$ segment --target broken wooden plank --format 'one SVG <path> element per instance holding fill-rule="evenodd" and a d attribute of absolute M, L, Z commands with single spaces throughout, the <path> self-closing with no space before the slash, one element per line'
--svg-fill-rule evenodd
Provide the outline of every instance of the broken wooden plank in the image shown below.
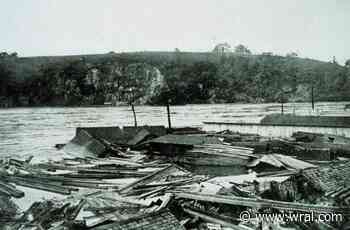
<path fill-rule="evenodd" d="M 21 178 L 17 177 L 15 178 L 11 178 L 11 181 L 16 184 L 21 186 L 26 187 L 42 190 L 57 193 L 67 195 L 71 194 L 71 191 L 68 189 L 62 186 L 58 186 L 54 184 L 40 182 L 38 181 L 34 181 L 28 180 Z"/>
<path fill-rule="evenodd" d="M 147 143 L 168 144 L 189 146 L 207 144 L 222 144 L 222 143 L 218 138 L 214 137 L 210 137 L 203 135 L 177 135 L 170 134 L 163 136 L 147 141 Z"/>
<path fill-rule="evenodd" d="M 178 173 L 184 175 L 188 175 L 191 173 L 186 170 L 176 165 L 172 164 L 162 169 L 152 173 L 128 185 L 120 189 L 119 191 L 121 194 L 126 193 L 130 191 L 135 187 L 139 185 L 142 185 L 150 183 L 157 180 L 162 177 L 171 175 L 173 173 Z"/>
<path fill-rule="evenodd" d="M 80 130 L 73 139 L 62 148 L 62 150 L 70 154 L 75 155 L 79 154 L 82 155 L 86 155 L 88 154 L 92 155 L 96 155 L 98 156 L 102 154 L 106 151 L 106 148 L 101 142 L 94 138 L 87 132 L 83 130 Z"/>
<path fill-rule="evenodd" d="M 166 190 L 170 188 L 170 186 L 163 186 L 165 187 L 161 187 L 156 189 L 154 189 L 149 192 L 141 194 L 143 195 L 138 196 L 139 199 L 143 199 L 147 197 L 152 195 L 157 194 Z"/>
<path fill-rule="evenodd" d="M 164 182 L 152 183 L 139 185 L 134 187 L 136 189 L 150 188 L 154 187 L 167 186 L 176 186 L 185 184 L 189 183 L 193 183 L 197 181 L 199 181 L 192 178 L 187 178 L 189 179 L 177 180 Z"/>
<path fill-rule="evenodd" d="M 132 139 L 127 142 L 127 145 L 134 146 L 140 143 L 145 140 L 147 140 L 145 139 L 151 135 L 151 134 L 148 130 L 144 129 L 141 129 Z"/>
<path fill-rule="evenodd" d="M 84 174 L 65 174 L 64 176 L 65 178 L 86 179 L 116 179 L 120 178 L 137 177 L 141 177 L 145 176 L 145 173 L 120 173 L 116 174 L 104 173 L 88 173 Z"/>
<path fill-rule="evenodd" d="M 308 212 L 313 211 L 316 213 L 322 213 L 337 212 L 342 213 L 350 210 L 346 210 L 342 207 L 336 206 L 327 206 L 308 204 L 279 201 L 263 199 L 253 198 L 247 198 L 231 196 L 219 195 L 212 195 L 197 193 L 180 193 L 175 193 L 176 198 L 190 199 L 207 202 L 221 203 L 224 204 L 234 205 L 250 207 L 259 209 L 264 208 L 271 208 L 283 210 L 297 211 Z"/>
<path fill-rule="evenodd" d="M 127 219 L 126 220 L 118 221 L 105 225 L 98 226 L 91 229 L 96 230 L 109 230 L 132 229 L 151 229 L 174 230 L 185 230 L 185 229 L 171 212 L 166 209 L 164 209 L 156 212 L 148 213 Z"/>
<path fill-rule="evenodd" d="M 0 193 L 3 193 L 9 196 L 10 196 L 17 198 L 21 198 L 25 196 L 24 192 L 19 190 L 14 186 L 10 184 L 5 183 L 0 181 Z"/>
<path fill-rule="evenodd" d="M 234 230 L 246 230 L 246 228 L 241 227 L 237 225 L 226 221 L 218 218 L 219 217 L 213 217 L 209 215 L 202 212 L 195 211 L 191 209 L 187 208 L 183 208 L 184 211 L 192 216 L 198 217 L 202 219 L 211 223 L 215 223 L 221 225 L 225 227 L 228 227 Z"/>

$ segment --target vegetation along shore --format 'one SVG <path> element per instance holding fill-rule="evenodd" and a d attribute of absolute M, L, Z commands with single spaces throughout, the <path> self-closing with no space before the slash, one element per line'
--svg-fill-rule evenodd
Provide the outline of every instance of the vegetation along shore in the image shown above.
<path fill-rule="evenodd" d="M 242 45 L 237 45 L 233 51 L 227 51 L 228 44 L 218 44 L 212 52 L 182 52 L 176 48 L 174 52 L 139 52 L 119 53 L 111 52 L 106 54 L 63 56 L 21 57 L 16 53 L 8 53 L 4 52 L 0 54 L 0 107 L 33 106 L 67 106 L 114 105 L 133 103 L 156 105 L 163 104 L 169 101 L 173 104 L 204 103 L 226 103 L 245 102 L 249 103 L 298 101 L 303 102 L 310 101 L 312 92 L 316 100 L 329 101 L 350 100 L 350 60 L 343 65 L 338 64 L 335 60 L 329 62 L 300 58 L 294 52 L 281 57 L 270 53 L 252 54 L 248 48 Z"/>

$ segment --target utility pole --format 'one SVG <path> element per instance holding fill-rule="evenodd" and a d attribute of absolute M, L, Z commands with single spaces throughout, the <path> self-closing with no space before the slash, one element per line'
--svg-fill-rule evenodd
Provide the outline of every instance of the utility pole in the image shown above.
<path fill-rule="evenodd" d="M 282 101 L 281 106 L 281 113 L 283 116 L 284 112 L 284 106 Z"/>
<path fill-rule="evenodd" d="M 282 88 L 281 99 L 281 113 L 283 116 L 284 112 L 284 104 L 282 103 L 284 103 L 283 99 L 284 101 L 284 92 Z"/>
<path fill-rule="evenodd" d="M 130 103 L 133 114 L 134 120 L 134 126 L 137 127 L 137 121 L 136 114 L 134 106 L 133 102 L 134 103 L 135 96 L 134 95 L 134 89 L 132 88 L 129 89 L 130 92 L 129 97 L 130 95 L 129 102 Z"/>
<path fill-rule="evenodd" d="M 314 112 L 314 86 L 312 83 L 311 90 L 311 97 L 312 109 Z"/>
<path fill-rule="evenodd" d="M 170 107 L 169 103 L 170 105 L 170 100 L 168 100 L 167 103 L 166 108 L 167 106 L 167 111 L 168 125 L 169 130 L 171 130 L 171 120 L 170 111 Z"/>
<path fill-rule="evenodd" d="M 137 127 L 137 123 L 136 114 L 133 103 L 131 103 L 132 113 L 133 111 L 134 122 L 134 126 Z"/>

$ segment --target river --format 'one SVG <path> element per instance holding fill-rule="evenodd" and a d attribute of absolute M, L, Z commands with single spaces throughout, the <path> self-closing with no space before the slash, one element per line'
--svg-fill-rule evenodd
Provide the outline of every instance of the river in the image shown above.
<path fill-rule="evenodd" d="M 0 109 L 0 155 L 16 155 L 23 156 L 34 155 L 36 160 L 44 160 L 57 157 L 60 153 L 54 148 L 55 144 L 68 142 L 74 136 L 76 127 L 83 126 L 124 126 L 133 125 L 133 118 L 131 108 L 126 107 L 53 107 L 31 108 L 20 108 Z M 201 126 L 203 121 L 235 121 L 258 122 L 265 114 L 278 113 L 282 110 L 280 104 L 212 104 L 208 105 L 197 105 L 171 106 L 171 117 L 173 126 Z M 139 125 L 167 125 L 166 107 L 154 106 L 135 106 Z M 334 103 L 320 102 L 316 104 L 316 109 L 315 113 L 321 115 L 332 115 L 337 116 L 346 115 L 350 115 L 350 110 L 345 110 L 345 105 L 350 102 L 338 102 Z M 302 115 L 307 115 L 312 113 L 310 103 L 289 103 L 284 105 L 284 109 L 286 113 L 292 113 Z"/>

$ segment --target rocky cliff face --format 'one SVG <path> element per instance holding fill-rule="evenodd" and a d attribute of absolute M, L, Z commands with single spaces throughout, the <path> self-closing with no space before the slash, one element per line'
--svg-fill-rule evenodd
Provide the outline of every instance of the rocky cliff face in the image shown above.
<path fill-rule="evenodd" d="M 149 83 L 147 88 L 145 89 L 144 94 L 140 99 L 139 102 L 141 104 L 145 104 L 149 102 L 152 98 L 160 96 L 162 89 L 167 86 L 166 85 L 165 79 L 164 77 L 158 68 L 154 67 L 152 67 L 150 71 L 149 69 L 148 75 L 149 73 Z"/>
<path fill-rule="evenodd" d="M 116 72 L 112 72 L 107 76 L 102 76 L 104 75 L 99 73 L 97 76 L 100 87 L 105 88 L 106 102 L 114 105 L 130 103 L 140 104 L 144 104 L 148 103 L 151 98 L 160 94 L 162 87 L 164 87 L 165 81 L 164 77 L 158 68 L 147 64 L 139 63 L 134 64 L 130 64 L 123 67 L 116 63 L 115 68 L 119 70 Z"/>
<path fill-rule="evenodd" d="M 37 80 L 32 82 L 32 89 L 30 92 L 30 101 L 35 105 L 41 105 L 45 104 L 52 105 L 100 105 L 107 104 L 114 105 L 134 103 L 137 104 L 145 104 L 153 97 L 159 95 L 165 81 L 164 77 L 157 67 L 143 63 L 133 63 L 127 64 L 116 62 L 111 62 L 98 65 L 94 65 L 90 63 L 71 63 L 63 67 L 55 66 L 53 70 L 43 70 L 42 77 Z"/>

